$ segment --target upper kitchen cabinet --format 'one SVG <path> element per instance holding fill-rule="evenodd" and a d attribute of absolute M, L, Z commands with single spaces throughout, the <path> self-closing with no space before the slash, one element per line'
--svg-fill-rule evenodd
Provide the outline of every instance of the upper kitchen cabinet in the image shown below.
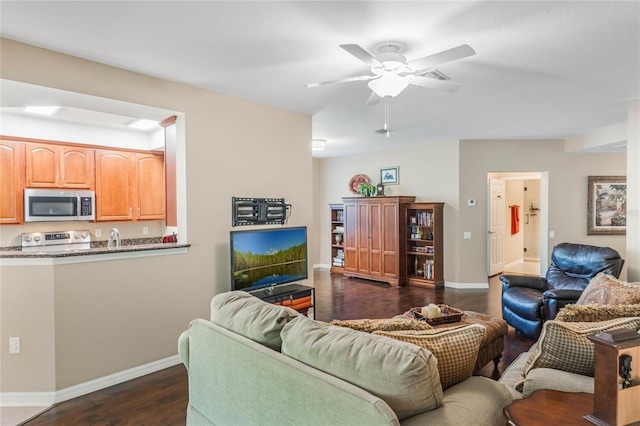
<path fill-rule="evenodd" d="M 143 153 L 115 150 L 95 150 L 96 178 L 96 221 L 139 220 L 157 220 L 165 218 L 165 204 L 164 165 L 163 156 L 159 154 Z"/>
<path fill-rule="evenodd" d="M 93 172 L 93 149 L 73 146 L 58 145 L 43 143 L 25 143 L 26 159 L 25 164 L 26 186 L 32 188 L 64 188 L 93 189 L 94 185 Z"/>
<path fill-rule="evenodd" d="M 95 149 L 96 181 L 96 221 L 133 220 L 133 194 L 134 174 L 133 163 L 135 154 L 133 152 Z"/>
<path fill-rule="evenodd" d="M 24 147 L 22 143 L 4 139 L 0 139 L 0 224 L 19 224 L 23 223 L 23 194 L 24 182 L 23 178 L 24 174 Z"/>
<path fill-rule="evenodd" d="M 137 206 L 136 215 L 138 220 L 153 220 L 165 218 L 165 190 L 164 159 L 163 155 L 148 153 L 135 153 L 136 173 L 136 190 L 135 199 Z"/>

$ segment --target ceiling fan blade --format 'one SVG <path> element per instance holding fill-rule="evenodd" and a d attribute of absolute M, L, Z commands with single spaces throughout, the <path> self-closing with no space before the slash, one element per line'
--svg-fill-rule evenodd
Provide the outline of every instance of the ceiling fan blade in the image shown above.
<path fill-rule="evenodd" d="M 415 70 L 419 71 L 434 67 L 441 64 L 474 55 L 475 53 L 474 49 L 465 44 L 431 55 L 409 62 L 408 65 Z"/>
<path fill-rule="evenodd" d="M 356 44 L 341 44 L 340 47 L 363 62 L 364 63 L 369 66 L 383 66 L 377 59 L 364 49 L 360 46 Z"/>
<path fill-rule="evenodd" d="M 439 90 L 447 92 L 454 92 L 458 90 L 461 86 L 461 84 L 456 83 L 448 81 L 431 78 L 422 76 L 413 75 L 409 75 L 405 77 L 409 80 L 409 84 L 426 88 Z"/>
<path fill-rule="evenodd" d="M 340 79 L 328 81 L 313 83 L 305 84 L 305 87 L 311 88 L 335 83 L 341 83 L 355 81 L 365 81 L 380 77 L 376 75 L 363 75 L 361 76 L 351 77 Z"/>
<path fill-rule="evenodd" d="M 372 91 L 370 95 L 365 104 L 366 106 L 376 104 L 382 100 L 382 98 Z"/>

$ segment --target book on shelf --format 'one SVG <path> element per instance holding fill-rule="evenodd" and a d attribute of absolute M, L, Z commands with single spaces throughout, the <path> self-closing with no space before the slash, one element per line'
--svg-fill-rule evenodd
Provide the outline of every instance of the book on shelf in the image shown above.
<path fill-rule="evenodd" d="M 421 211 L 417 212 L 416 217 L 417 225 L 420 226 L 428 227 L 433 226 L 434 214 L 433 212 L 429 211 Z"/>

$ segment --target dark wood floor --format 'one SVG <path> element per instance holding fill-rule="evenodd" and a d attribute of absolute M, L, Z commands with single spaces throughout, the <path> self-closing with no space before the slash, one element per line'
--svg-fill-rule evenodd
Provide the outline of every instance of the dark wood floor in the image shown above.
<path fill-rule="evenodd" d="M 185 425 L 186 409 L 188 399 L 188 386 L 186 370 L 181 364 L 167 369 L 58 404 L 39 416 L 25 423 L 29 426 L 50 425 Z M 331 275 L 325 270 L 314 270 L 314 279 L 316 290 L 315 318 L 320 320 L 370 318 L 388 318 L 407 311 L 411 307 L 422 306 L 432 303 L 443 303 L 463 309 L 486 313 L 500 318 L 500 284 L 497 278 L 491 278 L 488 290 L 461 290 L 455 289 L 433 290 L 411 287 L 394 288 L 386 284 L 356 279 L 345 279 L 337 275 Z M 477 374 L 497 379 L 505 368 L 521 353 L 527 350 L 533 342 L 518 334 L 510 327 L 505 343 L 505 352 L 496 370 L 491 362 Z"/>

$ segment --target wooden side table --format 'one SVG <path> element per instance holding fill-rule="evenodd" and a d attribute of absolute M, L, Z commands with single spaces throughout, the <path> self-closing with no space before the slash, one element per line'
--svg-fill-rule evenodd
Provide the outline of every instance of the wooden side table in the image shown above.
<path fill-rule="evenodd" d="M 508 424 L 514 426 L 529 426 L 558 424 L 577 425 L 583 424 L 588 425 L 592 424 L 582 417 L 593 412 L 594 406 L 594 395 L 587 393 L 573 393 L 550 390 L 536 390 L 528 397 L 516 401 L 505 408 Z"/>

